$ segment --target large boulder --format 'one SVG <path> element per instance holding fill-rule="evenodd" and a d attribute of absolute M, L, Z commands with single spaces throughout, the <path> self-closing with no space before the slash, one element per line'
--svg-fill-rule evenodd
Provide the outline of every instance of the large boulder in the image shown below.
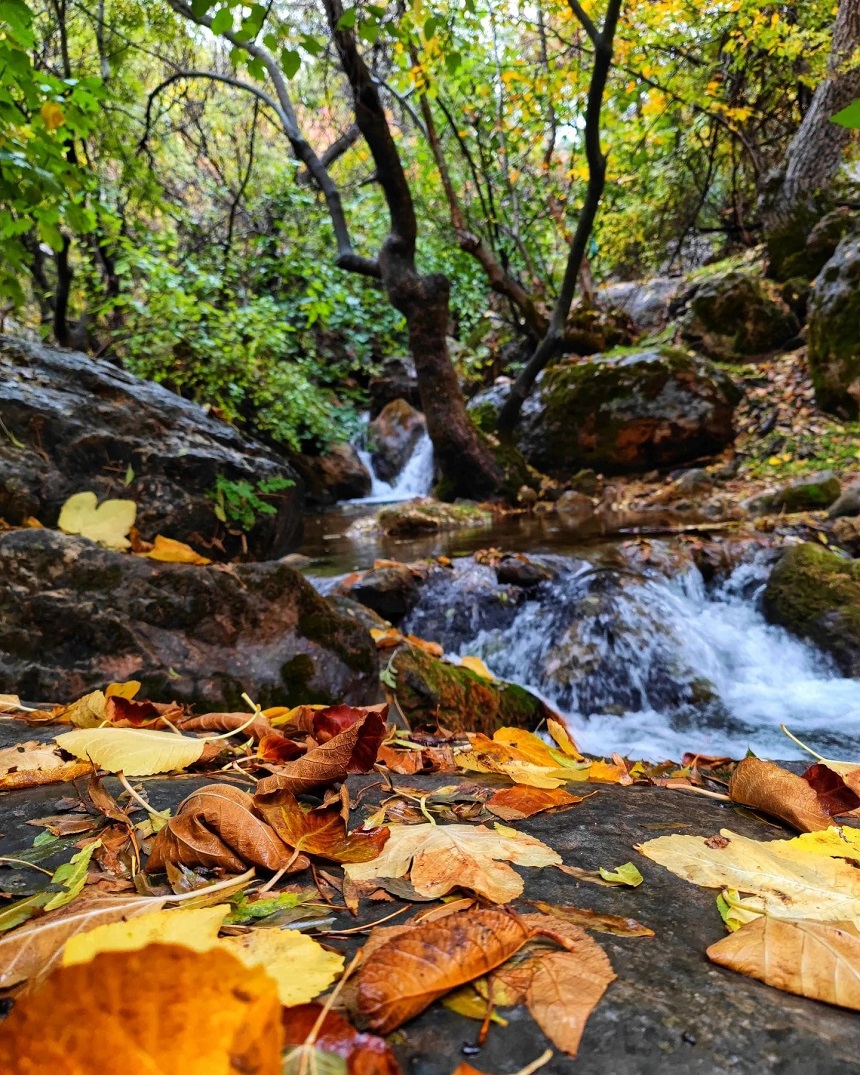
<path fill-rule="evenodd" d="M 707 279 L 700 284 L 688 300 L 687 311 L 681 323 L 681 332 L 684 339 L 713 359 L 730 362 L 745 362 L 768 355 L 794 342 L 798 336 L 799 324 L 796 316 L 778 296 L 761 280 L 738 270 Z"/>
<path fill-rule="evenodd" d="M 860 236 L 843 240 L 815 280 L 809 307 L 808 334 L 808 360 L 817 402 L 822 409 L 849 419 L 860 418 Z"/>
<path fill-rule="evenodd" d="M 342 500 L 359 499 L 370 495 L 372 487 L 371 475 L 361 460 L 355 448 L 349 444 L 335 444 L 320 456 L 301 455 L 291 458 L 292 463 L 303 479 L 306 499 L 309 504 L 322 507 L 329 506 Z"/>
<path fill-rule="evenodd" d="M 402 470 L 418 442 L 426 431 L 426 417 L 404 399 L 390 401 L 369 425 L 367 437 L 371 450 L 371 457 L 374 469 L 379 478 L 385 481 L 392 482 Z"/>
<path fill-rule="evenodd" d="M 416 408 L 420 408 L 420 396 L 414 362 L 411 357 L 398 357 L 385 360 L 379 373 L 370 380 L 369 387 L 371 418 L 377 416 L 389 402 L 399 399 L 404 399 Z"/>
<path fill-rule="evenodd" d="M 670 319 L 672 301 L 676 298 L 682 284 L 682 278 L 657 276 L 643 281 L 620 282 L 608 284 L 597 291 L 596 300 L 601 308 L 619 310 L 628 316 L 635 327 L 640 331 L 655 332 L 663 329 Z"/>
<path fill-rule="evenodd" d="M 764 593 L 764 610 L 769 621 L 813 642 L 830 655 L 844 676 L 860 677 L 860 562 L 847 560 L 817 544 L 805 543 L 788 548 L 773 570 Z"/>
<path fill-rule="evenodd" d="M 530 465 L 549 475 L 565 477 L 585 466 L 606 473 L 621 473 L 683 463 L 719 452 L 734 439 L 733 412 L 741 394 L 728 375 L 707 360 L 678 349 L 661 347 L 595 359 L 580 364 L 562 364 L 547 370 L 524 406 L 517 434 L 517 444 Z M 472 404 L 480 411 L 483 400 L 477 399 Z"/>
<path fill-rule="evenodd" d="M 281 556 L 299 544 L 301 536 L 302 482 L 294 470 L 273 452 L 160 385 L 138 379 L 102 359 L 0 336 L 0 416 L 4 428 L 0 437 L 0 516 L 13 525 L 32 515 L 45 525 L 56 525 L 62 503 L 74 493 L 92 489 L 100 498 L 114 496 L 138 502 L 136 527 L 149 540 L 160 534 L 197 545 L 218 538 L 229 553 L 238 549 L 241 537 L 229 535 L 215 514 L 217 485 L 226 481 L 228 493 L 249 490 L 256 501 L 271 510 L 252 512 L 253 523 L 245 537 L 250 553 L 260 559 Z"/>
<path fill-rule="evenodd" d="M 14 693 L 34 701 L 67 700 L 116 680 L 137 679 L 143 684 L 142 695 L 158 701 L 194 702 L 225 710 L 243 709 L 243 691 L 263 706 L 321 702 L 371 703 L 377 699 L 378 663 L 374 645 L 365 627 L 335 610 L 299 573 L 281 563 L 241 564 L 229 569 L 165 563 L 107 550 L 83 538 L 37 529 L 0 533 L 0 693 Z"/>

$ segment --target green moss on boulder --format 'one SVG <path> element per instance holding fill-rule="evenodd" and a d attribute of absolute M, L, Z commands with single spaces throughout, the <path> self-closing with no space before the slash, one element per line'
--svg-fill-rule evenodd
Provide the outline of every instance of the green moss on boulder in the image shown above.
<path fill-rule="evenodd" d="M 808 360 L 817 402 L 825 410 L 849 419 L 860 418 L 860 238 L 854 237 L 842 241 L 815 281 L 809 308 L 808 335 Z"/>
<path fill-rule="evenodd" d="M 810 640 L 831 656 L 844 676 L 860 677 L 860 562 L 845 559 L 817 544 L 805 543 L 788 548 L 773 570 L 764 594 L 764 610 L 769 621 L 784 627 L 797 636 Z"/>

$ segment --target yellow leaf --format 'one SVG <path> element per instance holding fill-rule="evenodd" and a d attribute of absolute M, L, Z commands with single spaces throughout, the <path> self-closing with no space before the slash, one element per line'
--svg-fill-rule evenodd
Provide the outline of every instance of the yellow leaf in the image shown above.
<path fill-rule="evenodd" d="M 831 826 L 825 830 L 807 833 L 786 841 L 778 841 L 774 843 L 784 843 L 787 848 L 795 848 L 808 853 L 823 855 L 829 857 L 850 859 L 860 864 L 860 830 L 855 828 Z"/>
<path fill-rule="evenodd" d="M 123 921 L 111 922 L 71 937 L 66 943 L 62 956 L 62 964 L 66 966 L 88 962 L 101 952 L 123 952 L 138 951 L 152 944 L 176 944 L 200 952 L 206 951 L 217 943 L 219 929 L 230 908 L 227 903 L 205 908 L 165 910 L 160 909 Z"/>
<path fill-rule="evenodd" d="M 579 752 L 565 725 L 559 721 L 551 718 L 547 720 L 547 730 L 561 751 L 565 754 L 579 761 L 583 760 L 583 756 Z"/>
<path fill-rule="evenodd" d="M 212 560 L 198 553 L 186 543 L 165 537 L 161 535 L 156 535 L 153 548 L 142 556 L 161 562 L 184 563 L 202 566 L 211 564 Z"/>
<path fill-rule="evenodd" d="M 342 955 L 327 951 L 315 940 L 295 930 L 260 929 L 245 935 L 232 937 L 221 941 L 219 946 L 229 951 L 248 967 L 261 967 L 275 980 L 281 1002 L 286 1007 L 309 1002 L 327 989 L 339 976 L 343 969 L 344 959 Z"/>
<path fill-rule="evenodd" d="M 84 760 L 91 759 L 96 766 L 111 772 L 123 771 L 128 776 L 142 776 L 182 769 L 195 762 L 201 757 L 205 746 L 204 740 L 154 730 L 105 727 L 105 728 L 81 729 L 56 736 L 55 740 L 62 749 Z"/>
<path fill-rule="evenodd" d="M 465 656 L 460 659 L 460 667 L 464 667 L 481 677 L 485 679 L 492 680 L 494 677 L 483 661 L 479 657 L 473 656 Z"/>
<path fill-rule="evenodd" d="M 512 748 L 530 762 L 551 769 L 558 769 L 558 761 L 547 744 L 542 740 L 532 733 L 519 728 L 512 728 L 506 727 L 497 730 L 493 736 L 493 741 Z"/>
<path fill-rule="evenodd" d="M 606 881 L 617 884 L 622 884 L 632 887 L 636 887 L 643 882 L 643 878 L 637 867 L 632 862 L 628 862 L 611 871 L 599 866 L 598 871 L 601 877 Z"/>
<path fill-rule="evenodd" d="M 45 101 L 41 107 L 40 112 L 41 117 L 46 127 L 50 130 L 55 130 L 63 124 L 65 120 L 63 109 L 57 102 L 49 101 Z"/>
<path fill-rule="evenodd" d="M 68 534 L 77 534 L 90 539 L 112 549 L 126 549 L 131 545 L 127 537 L 136 517 L 136 505 L 134 501 L 113 499 L 103 501 L 99 506 L 95 492 L 88 491 L 73 495 L 62 506 L 58 523 L 59 529 Z"/>
<path fill-rule="evenodd" d="M 121 697 L 125 699 L 130 700 L 134 698 L 140 689 L 141 685 L 139 681 L 130 680 L 122 683 L 112 683 L 104 691 L 106 697 Z"/>

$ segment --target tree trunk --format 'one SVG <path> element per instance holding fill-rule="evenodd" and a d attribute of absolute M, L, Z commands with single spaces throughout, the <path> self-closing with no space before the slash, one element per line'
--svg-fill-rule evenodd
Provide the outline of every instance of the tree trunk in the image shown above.
<path fill-rule="evenodd" d="M 421 275 L 412 267 L 384 258 L 382 262 L 383 280 L 391 302 L 406 317 L 411 351 L 415 364 L 422 409 L 426 417 L 428 434 L 432 440 L 446 498 L 498 495 L 504 482 L 504 475 L 489 446 L 481 437 L 468 416 L 458 378 L 447 348 L 446 331 L 448 327 L 450 284 L 443 274 Z"/>
<path fill-rule="evenodd" d="M 827 76 L 815 91 L 809 108 L 787 150 L 779 168 L 768 177 L 762 199 L 763 221 L 773 274 L 780 278 L 792 274 L 791 257 L 803 249 L 810 227 L 832 204 L 833 186 L 852 132 L 831 121 L 834 115 L 860 97 L 860 68 L 854 55 L 860 45 L 860 0 L 841 0 L 834 28 Z"/>

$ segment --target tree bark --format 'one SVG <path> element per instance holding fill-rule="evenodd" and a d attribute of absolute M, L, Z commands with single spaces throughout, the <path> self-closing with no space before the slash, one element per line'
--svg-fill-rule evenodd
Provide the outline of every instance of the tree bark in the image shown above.
<path fill-rule="evenodd" d="M 814 92 L 810 106 L 787 149 L 780 167 L 768 177 L 762 199 L 762 216 L 773 271 L 780 277 L 789 256 L 803 247 L 809 228 L 828 209 L 833 186 L 852 132 L 832 121 L 832 116 L 860 97 L 860 67 L 854 55 L 860 46 L 860 0 L 841 0 L 834 27 L 827 76 Z"/>

